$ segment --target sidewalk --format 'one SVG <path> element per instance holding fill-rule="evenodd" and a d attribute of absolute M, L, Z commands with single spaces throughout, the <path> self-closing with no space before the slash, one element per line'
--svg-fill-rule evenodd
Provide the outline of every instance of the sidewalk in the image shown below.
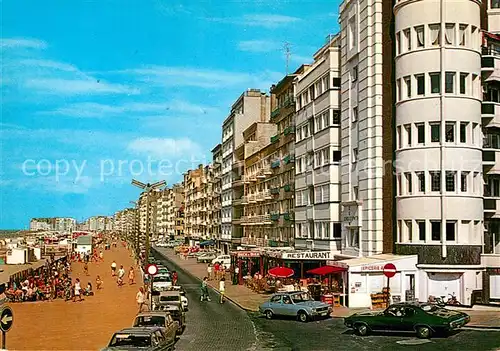
<path fill-rule="evenodd" d="M 226 298 L 245 310 L 250 311 L 258 311 L 259 306 L 270 298 L 270 295 L 266 295 L 258 294 L 244 286 L 240 285 L 233 285 L 226 276 L 226 290 L 225 294 Z M 163 250 L 160 253 L 164 254 L 169 259 L 188 272 L 199 279 L 203 279 L 203 277 L 207 276 L 207 265 L 198 263 L 195 258 L 182 259 L 177 255 L 175 255 L 173 250 Z M 212 288 L 218 292 L 218 281 L 212 280 L 208 282 Z"/>

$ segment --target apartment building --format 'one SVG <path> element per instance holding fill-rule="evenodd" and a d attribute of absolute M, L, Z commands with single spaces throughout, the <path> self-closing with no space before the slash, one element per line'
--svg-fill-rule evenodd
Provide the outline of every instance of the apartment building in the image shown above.
<path fill-rule="evenodd" d="M 208 210 L 208 221 L 210 237 L 214 239 L 218 243 L 220 243 L 221 237 L 221 182 L 222 160 L 222 145 L 218 143 L 212 150 L 212 165 L 210 177 L 211 189 Z"/>
<path fill-rule="evenodd" d="M 155 189 L 149 192 L 149 198 L 147 192 L 143 192 L 141 193 L 137 202 L 138 212 L 137 224 L 139 232 L 138 240 L 140 245 L 144 245 L 146 241 L 146 233 L 149 233 L 150 240 L 158 240 L 159 236 L 159 223 L 161 223 L 160 216 L 160 210 L 159 204 L 162 203 L 161 197 L 163 191 L 159 189 Z"/>
<path fill-rule="evenodd" d="M 60 217 L 55 217 L 51 218 L 32 218 L 30 221 L 30 230 L 35 231 L 44 230 L 64 232 L 70 232 L 76 229 L 76 221 L 74 218 Z"/>
<path fill-rule="evenodd" d="M 486 9 L 487 17 L 483 19 L 481 72 L 483 85 L 482 90 L 482 102 L 481 113 L 483 140 L 484 214 L 484 248 L 482 258 L 482 264 L 485 268 L 482 278 L 482 300 L 486 303 L 500 300 L 500 173 L 500 38 L 500 1 L 488 1 L 483 5 Z"/>
<path fill-rule="evenodd" d="M 207 235 L 207 203 L 208 199 L 207 182 L 207 169 L 204 165 L 200 165 L 196 170 L 188 170 L 184 175 L 184 179 L 183 183 L 185 203 L 184 216 L 184 233 L 186 237 L 190 239 L 191 243 L 205 239 Z"/>
<path fill-rule="evenodd" d="M 117 211 L 113 217 L 114 225 L 114 231 L 118 233 L 123 237 L 129 240 L 133 241 L 133 240 L 137 234 L 136 221 L 136 209 L 128 208 L 120 211 Z"/>
<path fill-rule="evenodd" d="M 32 218 L 30 221 L 30 231 L 47 231 L 54 230 L 54 225 L 55 219 L 53 218 Z"/>
<path fill-rule="evenodd" d="M 270 100 L 269 96 L 257 89 L 249 89 L 240 96 L 232 106 L 230 114 L 223 123 L 222 128 L 222 160 L 221 183 L 221 203 L 222 207 L 221 214 L 221 248 L 228 253 L 232 246 L 239 244 L 243 231 L 241 225 L 232 222 L 234 208 L 232 203 L 233 195 L 232 181 L 233 183 L 233 174 L 234 152 L 243 142 L 243 131 L 247 129 L 251 124 L 258 121 L 265 122 L 269 120 L 270 110 Z"/>
<path fill-rule="evenodd" d="M 234 167 L 235 177 L 233 181 L 233 198 L 234 214 L 233 223 L 242 226 L 243 230 L 241 242 L 242 246 L 269 246 L 269 242 L 274 239 L 272 235 L 272 228 L 271 213 L 274 209 L 272 202 L 273 198 L 270 192 L 270 178 L 272 174 L 270 167 L 270 139 L 276 132 L 276 125 L 268 122 L 255 122 L 243 132 L 244 143 L 235 151 L 235 157 L 238 167 Z"/>
<path fill-rule="evenodd" d="M 157 215 L 156 220 L 158 232 L 160 238 L 170 238 L 174 236 L 179 235 L 179 231 L 182 231 L 182 228 L 175 228 L 179 226 L 176 221 L 179 215 L 179 211 L 184 205 L 184 190 L 181 184 L 175 184 L 173 187 L 163 189 L 160 193 L 157 204 Z"/>
<path fill-rule="evenodd" d="M 342 234 L 340 212 L 340 170 L 341 155 L 340 134 L 340 103 L 339 99 L 340 77 L 340 63 L 339 58 L 340 36 L 328 36 L 325 45 L 315 53 L 313 63 L 302 68 L 295 78 L 296 123 L 295 140 L 295 247 L 299 249 L 322 250 L 340 253 L 342 248 Z"/>

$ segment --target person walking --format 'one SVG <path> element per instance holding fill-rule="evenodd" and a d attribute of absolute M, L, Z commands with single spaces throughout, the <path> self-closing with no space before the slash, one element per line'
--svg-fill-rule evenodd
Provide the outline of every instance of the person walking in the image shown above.
<path fill-rule="evenodd" d="M 77 301 L 76 300 L 76 297 L 78 297 L 79 301 L 83 301 L 81 294 L 81 287 L 80 280 L 77 278 L 74 285 L 74 289 L 73 302 Z"/>
<path fill-rule="evenodd" d="M 121 265 L 119 270 L 118 271 L 118 277 L 117 282 L 118 286 L 122 286 L 123 285 L 123 281 L 125 273 L 125 271 L 123 267 L 123 265 Z"/>
<path fill-rule="evenodd" d="M 173 286 L 176 286 L 178 281 L 178 273 L 175 271 L 173 271 L 172 279 L 173 281 Z"/>
<path fill-rule="evenodd" d="M 88 262 L 87 260 L 84 264 L 84 272 L 86 276 L 89 276 L 88 266 Z"/>
<path fill-rule="evenodd" d="M 224 300 L 225 294 L 225 277 L 222 277 L 219 283 L 220 300 L 220 304 L 223 304 L 225 299 Z"/>
<path fill-rule="evenodd" d="M 139 310 L 138 313 L 142 312 L 143 308 L 144 306 L 145 308 L 145 296 L 144 289 L 143 287 L 139 287 L 139 290 L 136 296 L 136 301 L 138 305 Z"/>
<path fill-rule="evenodd" d="M 129 285 L 135 284 L 135 272 L 133 267 L 130 267 L 130 269 L 128 275 Z"/>
<path fill-rule="evenodd" d="M 220 265 L 217 261 L 214 265 L 213 269 L 214 271 L 215 276 L 215 280 L 218 280 L 219 279 L 219 275 Z"/>
<path fill-rule="evenodd" d="M 113 260 L 112 264 L 111 265 L 111 272 L 113 277 L 116 276 L 116 271 L 117 265 L 115 261 Z"/>
<path fill-rule="evenodd" d="M 203 300 L 211 301 L 210 298 L 208 291 L 208 278 L 206 277 L 204 277 L 202 282 L 201 285 L 201 294 L 200 301 L 205 301 Z"/>
<path fill-rule="evenodd" d="M 207 274 L 209 282 L 211 279 L 212 281 L 212 265 L 210 262 L 207 267 Z"/>

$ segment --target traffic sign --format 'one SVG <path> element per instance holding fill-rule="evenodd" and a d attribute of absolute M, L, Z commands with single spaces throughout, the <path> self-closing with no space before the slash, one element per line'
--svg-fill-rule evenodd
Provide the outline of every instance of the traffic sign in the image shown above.
<path fill-rule="evenodd" d="M 156 275 L 158 271 L 158 267 L 154 264 L 149 264 L 146 269 L 147 273 L 152 276 Z"/>
<path fill-rule="evenodd" d="M 0 330 L 5 333 L 6 332 L 10 330 L 13 324 L 13 313 L 10 307 L 6 306 L 1 310 L 0 315 Z"/>
<path fill-rule="evenodd" d="M 397 271 L 395 265 L 391 263 L 386 263 L 388 264 L 384 265 L 383 270 L 384 275 L 388 278 L 390 278 L 394 277 Z"/>

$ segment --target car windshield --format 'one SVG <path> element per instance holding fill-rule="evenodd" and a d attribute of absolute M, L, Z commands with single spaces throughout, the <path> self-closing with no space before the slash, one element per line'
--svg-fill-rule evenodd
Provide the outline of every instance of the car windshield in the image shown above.
<path fill-rule="evenodd" d="M 160 302 L 175 302 L 180 300 L 180 296 L 176 295 L 178 296 L 160 296 Z"/>
<path fill-rule="evenodd" d="M 171 282 L 171 278 L 167 276 L 155 276 L 153 280 L 153 282 Z"/>
<path fill-rule="evenodd" d="M 168 269 L 164 268 L 161 268 L 158 270 L 158 274 L 167 274 L 169 273 Z"/>
<path fill-rule="evenodd" d="M 109 346 L 114 347 L 118 346 L 121 347 L 125 346 L 140 347 L 149 347 L 151 344 L 151 337 L 147 335 L 142 335 L 120 334 L 115 334 L 109 345 Z"/>
<path fill-rule="evenodd" d="M 165 326 L 165 317 L 159 316 L 141 316 L 136 318 L 134 325 L 134 327 L 144 327 L 157 326 L 161 327 Z"/>
<path fill-rule="evenodd" d="M 304 293 L 290 295 L 294 303 L 299 303 L 313 300 L 310 294 L 304 292 Z"/>
<path fill-rule="evenodd" d="M 425 304 L 420 306 L 423 311 L 429 313 L 433 313 L 438 311 L 442 308 L 437 307 L 439 306 L 429 304 Z"/>

